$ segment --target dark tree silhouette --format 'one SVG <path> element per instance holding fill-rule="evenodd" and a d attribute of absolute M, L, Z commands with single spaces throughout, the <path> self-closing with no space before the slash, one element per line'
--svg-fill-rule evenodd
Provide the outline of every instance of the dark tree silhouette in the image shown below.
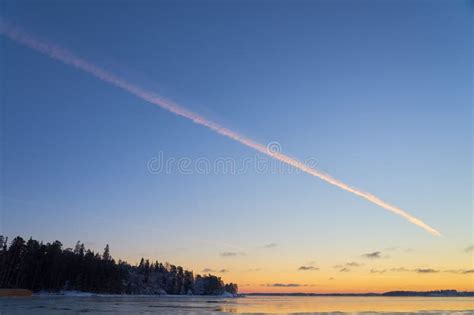
<path fill-rule="evenodd" d="M 107 261 L 111 260 L 109 245 L 107 244 L 104 250 L 103 256 L 102 257 L 104 261 Z"/>
<path fill-rule="evenodd" d="M 236 294 L 238 290 L 237 285 L 232 283 L 224 284 L 221 278 L 212 275 L 194 276 L 192 271 L 185 270 L 181 267 L 166 263 L 154 262 L 141 258 L 140 263 L 134 266 L 122 261 L 115 262 L 110 253 L 109 245 L 106 246 L 102 255 L 85 248 L 84 244 L 78 241 L 73 248 L 63 249 L 62 243 L 58 241 L 46 244 L 30 238 L 27 242 L 22 238 L 18 236 L 8 245 L 8 238 L 0 235 L 0 288 L 18 288 L 29 289 L 36 292 L 41 291 L 79 290 L 87 292 L 117 294 L 172 294 L 219 295 L 225 292 Z"/>

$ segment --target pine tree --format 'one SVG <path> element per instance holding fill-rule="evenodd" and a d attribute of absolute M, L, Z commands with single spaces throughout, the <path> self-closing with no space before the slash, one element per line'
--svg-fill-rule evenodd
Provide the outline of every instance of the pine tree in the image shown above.
<path fill-rule="evenodd" d="M 109 246 L 108 244 L 107 244 L 104 250 L 104 252 L 102 258 L 102 259 L 106 261 L 110 261 L 111 259 L 110 251 Z"/>

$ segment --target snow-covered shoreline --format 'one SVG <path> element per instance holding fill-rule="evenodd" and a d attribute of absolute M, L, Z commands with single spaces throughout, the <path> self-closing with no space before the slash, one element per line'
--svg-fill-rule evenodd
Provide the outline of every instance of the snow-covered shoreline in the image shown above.
<path fill-rule="evenodd" d="M 172 295 L 164 294 L 158 295 L 136 294 L 138 295 L 130 294 L 102 294 L 89 292 L 85 292 L 72 290 L 63 290 L 58 292 L 54 292 L 42 291 L 34 293 L 32 296 L 45 297 L 123 297 L 156 297 L 179 298 L 184 298 L 188 297 L 193 298 L 198 298 L 200 297 L 207 298 L 211 297 L 216 298 L 235 298 L 239 296 L 226 292 L 220 295 Z"/>

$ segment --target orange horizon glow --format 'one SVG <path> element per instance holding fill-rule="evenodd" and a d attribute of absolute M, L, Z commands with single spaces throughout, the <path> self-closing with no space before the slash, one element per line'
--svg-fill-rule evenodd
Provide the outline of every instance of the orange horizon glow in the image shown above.
<path fill-rule="evenodd" d="M 362 267 L 355 268 L 350 272 L 346 273 L 340 272 L 331 266 L 322 267 L 317 271 L 300 272 L 296 271 L 289 271 L 283 266 L 284 272 L 274 263 L 270 270 L 249 272 L 244 270 L 221 273 L 217 271 L 211 273 L 221 277 L 225 283 L 232 282 L 238 284 L 240 293 L 304 293 L 327 294 L 334 293 L 338 294 L 349 293 L 382 293 L 392 291 L 426 291 L 443 290 L 474 291 L 474 272 L 464 273 L 453 273 L 452 270 L 471 270 L 473 265 L 469 265 L 469 255 L 465 255 L 467 264 L 456 265 L 454 261 L 446 262 L 447 268 L 437 268 L 437 272 L 425 274 L 415 272 L 416 267 L 410 268 L 410 271 L 392 272 L 388 271 L 382 274 L 369 272 L 373 268 L 368 263 Z M 193 267 L 194 275 L 205 274 L 200 264 Z M 276 283 L 285 284 L 294 284 L 297 286 L 271 286 Z M 384 267 L 388 269 L 393 268 L 391 264 Z M 452 266 L 464 266 L 464 268 L 456 268 Z"/>
<path fill-rule="evenodd" d="M 395 280 L 391 279 L 387 279 L 379 281 L 373 279 L 362 281 L 347 281 L 341 280 L 332 282 L 340 282 L 336 284 L 332 284 L 328 281 L 313 284 L 309 284 L 296 287 L 270 287 L 259 284 L 239 286 L 239 292 L 244 293 L 306 293 L 325 294 L 334 293 L 338 294 L 347 293 L 382 293 L 392 291 L 423 291 L 446 290 L 469 291 L 474 291 L 473 277 L 468 275 L 457 279 L 449 279 L 449 276 L 442 280 L 436 279 L 429 280 L 422 277 L 415 277 L 418 279 L 410 281 L 409 277 L 401 277 Z"/>

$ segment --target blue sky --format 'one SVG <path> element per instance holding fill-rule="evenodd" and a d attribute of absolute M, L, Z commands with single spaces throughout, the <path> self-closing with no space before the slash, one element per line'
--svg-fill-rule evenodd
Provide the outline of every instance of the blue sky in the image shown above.
<path fill-rule="evenodd" d="M 315 158 L 318 168 L 350 184 L 373 193 L 423 219 L 445 235 L 440 240 L 388 212 L 306 174 L 258 174 L 252 169 L 242 175 L 149 174 L 146 162 L 163 151 L 164 157 L 215 158 L 224 157 L 239 159 L 256 156 L 252 150 L 147 103 L 89 75 L 1 37 L 2 83 L 2 208 L 1 233 L 49 240 L 60 239 L 69 247 L 79 238 L 99 250 L 110 242 L 113 255 L 132 260 L 144 255 L 191 265 L 189 256 L 198 261 L 230 249 L 246 252 L 272 242 L 302 261 L 311 249 L 319 256 L 352 255 L 390 246 L 416 247 L 438 251 L 460 250 L 472 243 L 472 5 L 464 1 L 296 1 L 268 1 L 120 2 L 49 2 L 1 1 L 2 17 L 27 31 L 63 47 L 104 68 L 263 143 L 279 141 L 285 153 L 302 159 Z M 185 259 L 178 250 L 189 250 Z"/>

